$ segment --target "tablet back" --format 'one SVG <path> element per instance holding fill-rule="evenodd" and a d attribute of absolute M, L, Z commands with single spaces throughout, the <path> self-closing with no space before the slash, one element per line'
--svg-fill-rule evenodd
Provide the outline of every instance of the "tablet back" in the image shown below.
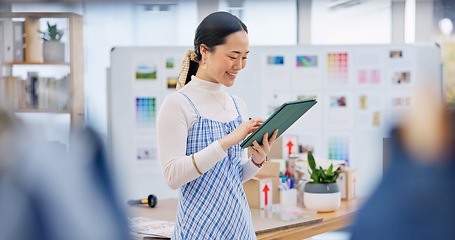
<path fill-rule="evenodd" d="M 269 138 L 272 134 L 275 129 L 279 129 L 278 133 L 277 138 L 283 133 L 295 122 L 312 107 L 317 103 L 316 99 L 312 98 L 310 99 L 306 99 L 287 102 L 283 104 L 269 117 L 266 120 L 258 129 L 251 134 L 241 143 L 241 147 L 245 148 L 253 145 L 253 141 L 256 140 L 261 145 L 263 136 L 267 131 Z"/>

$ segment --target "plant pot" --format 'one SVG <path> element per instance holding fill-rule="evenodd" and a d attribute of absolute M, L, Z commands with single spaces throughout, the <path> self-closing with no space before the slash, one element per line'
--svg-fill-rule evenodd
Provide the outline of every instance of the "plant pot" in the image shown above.
<path fill-rule="evenodd" d="M 43 46 L 43 58 L 44 62 L 64 62 L 65 56 L 65 45 L 63 42 L 55 41 L 44 41 Z"/>
<path fill-rule="evenodd" d="M 341 202 L 341 198 L 339 188 L 337 183 L 312 183 L 310 182 L 305 184 L 304 193 L 304 203 L 305 207 L 311 210 L 315 210 L 318 212 L 328 212 L 336 210 L 340 206 Z"/>

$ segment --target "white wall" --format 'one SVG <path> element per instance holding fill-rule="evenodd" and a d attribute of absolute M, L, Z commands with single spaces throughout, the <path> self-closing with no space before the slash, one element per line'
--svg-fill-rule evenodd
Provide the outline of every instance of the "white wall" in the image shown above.
<path fill-rule="evenodd" d="M 267 45 L 295 45 L 297 42 L 297 13 L 295 0 L 245 0 L 243 7 L 243 14 L 242 21 L 248 26 L 250 45 L 254 46 Z M 227 10 L 228 8 L 226 1 L 220 1 L 220 10 Z"/>
<path fill-rule="evenodd" d="M 191 1 L 181 1 L 178 5 L 172 6 L 168 12 L 145 11 L 143 6 L 128 3 L 122 4 L 86 4 L 84 15 L 84 33 L 86 74 L 85 78 L 86 84 L 87 108 L 88 122 L 97 128 L 102 133 L 107 134 L 107 126 L 106 71 L 110 64 L 110 51 L 112 47 L 119 46 L 173 46 L 178 45 L 183 46 L 192 44 L 193 37 L 197 22 L 197 10 L 196 3 Z"/>
<path fill-rule="evenodd" d="M 341 8 L 336 10 L 332 10 L 327 7 L 327 1 L 313 0 L 312 7 L 312 17 L 311 21 L 312 31 L 312 44 L 385 44 L 390 43 L 391 37 L 391 0 L 362 0 L 361 4 L 345 8 Z"/>
<path fill-rule="evenodd" d="M 107 134 L 106 68 L 109 67 L 111 47 L 119 46 L 192 46 L 195 29 L 199 23 L 197 1 L 180 0 L 177 5 L 172 6 L 169 12 L 145 12 L 142 6 L 130 3 L 115 3 L 60 4 L 56 3 L 40 4 L 13 4 L 13 11 L 72 11 L 83 15 L 84 23 L 84 37 L 86 112 L 87 122 L 96 127 L 102 134 Z M 312 44 L 342 44 L 389 43 L 391 31 L 390 8 L 390 0 L 364 0 L 361 5 L 335 11 L 327 10 L 326 1 L 317 0 L 312 3 Z M 254 46 L 267 45 L 295 45 L 297 41 L 297 17 L 296 2 L 292 0 L 245 0 L 243 7 L 243 20 L 249 28 L 250 45 Z M 227 1 L 221 0 L 219 6 L 220 10 L 228 10 Z"/>
<path fill-rule="evenodd" d="M 131 4 L 104 4 L 99 3 L 95 4 L 86 4 L 84 11 L 84 49 L 85 74 L 84 79 L 85 83 L 86 107 L 86 116 L 88 123 L 94 126 L 102 133 L 106 133 L 107 116 L 106 83 L 106 69 L 110 64 L 110 52 L 112 47 L 120 45 L 123 46 L 131 46 L 133 43 L 133 9 Z"/>
<path fill-rule="evenodd" d="M 180 0 L 177 5 L 172 6 L 168 12 L 162 12 L 144 11 L 143 6 L 131 3 L 108 3 L 64 4 L 59 3 L 35 4 L 13 4 L 12 11 L 18 12 L 72 12 L 83 15 L 83 31 L 85 74 L 86 117 L 87 123 L 93 126 L 103 134 L 107 136 L 107 120 L 106 79 L 106 69 L 110 64 L 110 50 L 116 46 L 191 46 L 197 24 L 197 5 L 195 1 Z"/>

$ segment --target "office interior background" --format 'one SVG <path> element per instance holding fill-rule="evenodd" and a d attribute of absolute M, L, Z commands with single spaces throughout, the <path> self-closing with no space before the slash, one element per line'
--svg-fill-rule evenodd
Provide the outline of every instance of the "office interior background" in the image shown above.
<path fill-rule="evenodd" d="M 162 0 L 122 1 L 118 0 L 106 1 L 78 1 L 74 0 L 48 1 L 22 0 L 18 1 L 1 1 L 0 12 L 73 12 L 83 16 L 84 77 L 85 87 L 85 123 L 95 127 L 106 139 L 108 131 L 107 94 L 107 70 L 110 65 L 110 52 L 113 47 L 126 46 L 192 46 L 194 31 L 199 23 L 208 13 L 219 10 L 229 11 L 242 19 L 249 28 L 250 46 L 275 46 L 309 44 L 315 45 L 380 44 L 435 42 L 440 45 L 444 71 L 443 75 L 445 83 L 446 99 L 449 106 L 455 103 L 455 39 L 452 33 L 452 23 L 455 19 L 455 2 L 447 0 L 280 0 Z M 50 139 L 65 142 L 68 136 L 60 133 L 68 129 L 67 121 L 44 115 L 32 121 L 38 124 Z"/>
<path fill-rule="evenodd" d="M 311 44 L 318 45 L 416 43 L 414 42 L 437 42 L 441 46 L 445 72 L 447 97 L 449 104 L 455 96 L 452 92 L 454 60 L 444 56 L 453 50 L 454 39 L 453 34 L 443 34 L 441 30 L 441 19 L 455 20 L 454 2 L 447 0 L 301 0 L 182 0 L 163 1 L 155 0 L 133 1 L 107 0 L 77 1 L 73 0 L 59 1 L 38 1 L 32 0 L 6 1 L 0 5 L 2 11 L 23 12 L 73 12 L 83 16 L 83 34 L 85 94 L 85 121 L 103 134 L 107 134 L 106 70 L 109 66 L 111 48 L 118 46 L 192 46 L 194 30 L 203 17 L 210 12 L 220 10 L 228 11 L 240 17 L 249 26 L 250 46 Z M 55 126 L 66 127 L 60 120 L 53 120 Z M 49 138 L 65 138 L 50 133 Z M 49 121 L 45 118 L 40 122 L 47 122 L 43 126 L 47 128 Z"/>

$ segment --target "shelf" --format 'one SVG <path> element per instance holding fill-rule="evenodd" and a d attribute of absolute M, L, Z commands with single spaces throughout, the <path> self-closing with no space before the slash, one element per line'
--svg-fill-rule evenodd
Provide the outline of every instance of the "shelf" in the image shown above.
<path fill-rule="evenodd" d="M 18 113 L 35 113 L 58 114 L 71 114 L 71 112 L 67 110 L 58 110 L 40 109 L 16 109 L 15 112 Z"/>
<path fill-rule="evenodd" d="M 8 66 L 17 65 L 65 65 L 70 66 L 70 63 L 60 62 L 6 62 L 2 64 L 5 65 L 10 65 Z"/>
<path fill-rule="evenodd" d="M 5 34 L 3 44 L 0 49 L 9 49 L 0 61 L 0 80 L 13 74 L 13 71 L 22 73 L 30 71 L 35 72 L 46 72 L 53 71 L 48 68 L 54 68 L 60 70 L 65 67 L 64 74 L 69 80 L 66 87 L 68 94 L 68 110 L 36 109 L 16 109 L 16 113 L 70 114 L 70 127 L 80 127 L 84 125 L 84 114 L 85 110 L 84 95 L 84 67 L 83 44 L 83 20 L 81 15 L 75 13 L 65 12 L 0 12 L 0 21 L 3 21 Z M 65 45 L 67 56 L 64 61 L 58 62 L 43 62 L 43 45 L 40 30 L 45 21 L 51 19 L 55 19 L 51 21 L 61 22 L 60 28 L 65 29 L 65 34 L 66 38 Z M 6 99 L 15 102 L 19 102 L 24 101 L 23 92 L 19 94 L 14 91 L 14 89 L 21 89 L 22 84 L 28 84 L 26 81 L 17 81 L 21 84 L 18 88 L 9 81 L 9 90 L 7 93 L 4 86 L 0 95 L 0 101 Z M 21 39 L 15 37 L 13 24 L 19 22 L 23 22 L 23 24 L 15 24 L 22 26 L 23 34 Z M 12 51 L 15 49 L 15 43 L 18 49 L 23 45 L 23 58 L 18 58 L 22 61 L 14 61 L 14 55 Z M 16 100 L 14 96 L 20 96 Z M 23 105 L 14 105 L 22 107 Z"/>

